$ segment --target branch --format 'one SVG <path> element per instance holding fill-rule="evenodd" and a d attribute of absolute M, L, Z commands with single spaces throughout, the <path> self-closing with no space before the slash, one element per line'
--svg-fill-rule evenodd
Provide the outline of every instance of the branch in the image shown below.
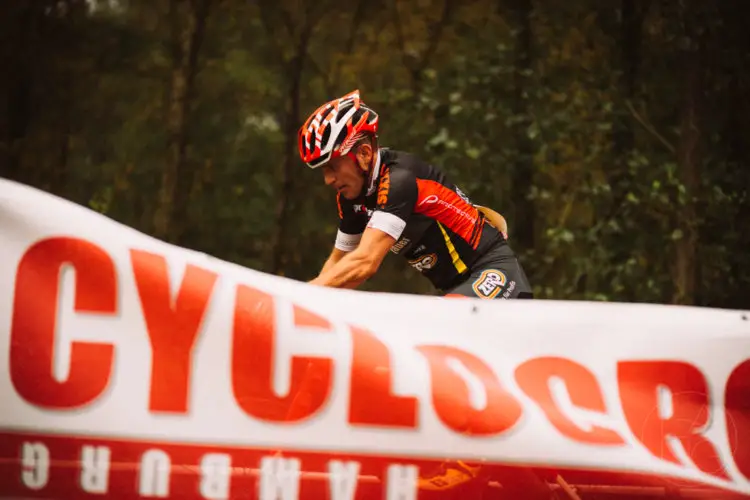
<path fill-rule="evenodd" d="M 355 9 L 351 25 L 351 29 L 349 35 L 346 46 L 347 46 L 346 53 L 350 55 L 353 50 L 354 44 L 357 28 L 364 15 L 365 0 L 359 0 Z"/>
<path fill-rule="evenodd" d="M 392 15 L 395 29 L 397 45 L 400 51 L 404 65 L 411 74 L 414 93 L 418 92 L 422 73 L 429 64 L 437 49 L 437 47 L 443 32 L 449 21 L 456 5 L 456 0 L 445 0 L 443 10 L 440 19 L 430 26 L 428 26 L 428 46 L 415 63 L 413 58 L 407 54 L 405 40 L 403 30 L 395 0 L 392 9 Z"/>
<path fill-rule="evenodd" d="M 347 41 L 345 54 L 347 57 L 351 55 L 355 44 L 357 29 L 364 15 L 365 0 L 358 0 L 357 5 L 353 14 L 350 26 L 351 27 Z M 332 72 L 334 76 L 333 79 L 337 81 L 340 79 L 343 57 L 338 59 Z"/>
<path fill-rule="evenodd" d="M 358 0 L 356 7 L 351 20 L 349 23 L 350 28 L 346 43 L 346 48 L 342 55 L 337 61 L 332 64 L 333 68 L 327 72 L 322 65 L 321 66 L 310 51 L 306 55 L 306 62 L 310 64 L 312 71 L 321 78 L 327 95 L 331 95 L 335 91 L 334 87 L 334 83 L 339 81 L 341 72 L 343 57 L 351 55 L 355 44 L 357 27 L 364 13 L 364 8 L 365 4 L 364 0 Z M 322 19 L 321 13 L 327 12 L 328 9 L 321 7 L 311 12 L 307 11 L 306 16 L 306 25 L 312 30 L 319 24 Z"/>
<path fill-rule="evenodd" d="M 427 48 L 423 54 L 420 62 L 417 68 L 418 73 L 421 73 L 427 66 L 431 60 L 436 50 L 444 29 L 447 25 L 453 12 L 455 5 L 455 0 L 445 0 L 442 14 L 440 19 L 427 30 L 430 36 L 430 42 Z"/>
<path fill-rule="evenodd" d="M 676 153 L 676 149 L 669 141 L 656 131 L 654 127 L 640 116 L 640 114 L 636 111 L 631 102 L 627 99 L 626 105 L 632 114 L 635 119 L 650 133 L 656 138 L 672 153 Z"/>
<path fill-rule="evenodd" d="M 567 221 L 572 212 L 574 204 L 577 200 L 576 194 L 574 189 L 571 189 L 570 192 L 569 197 L 563 209 L 560 213 L 558 223 L 558 227 L 567 227 Z"/>
<path fill-rule="evenodd" d="M 336 8 L 334 0 L 330 0 L 329 2 L 322 1 L 316 2 L 307 2 L 305 12 L 306 23 L 309 23 L 312 32 L 328 13 Z"/>
<path fill-rule="evenodd" d="M 205 37 L 207 20 L 211 9 L 211 5 L 214 0 L 201 0 L 198 5 L 194 4 L 193 14 L 195 21 L 195 27 L 191 35 L 190 50 L 188 54 L 188 65 L 191 70 L 190 78 L 191 82 L 195 79 L 198 68 L 198 55 L 203 44 Z M 200 0 L 193 0 L 194 3 Z M 192 92 L 192 83 L 191 90 Z"/>
<path fill-rule="evenodd" d="M 331 77 L 329 73 L 323 70 L 321 66 L 312 56 L 312 54 L 307 54 L 307 61 L 310 65 L 311 69 L 319 76 L 322 78 L 326 91 L 330 90 L 330 83 Z"/>
<path fill-rule="evenodd" d="M 328 10 L 325 5 L 321 3 L 315 4 L 309 3 L 304 14 L 304 21 L 301 27 L 301 31 L 296 43 L 296 53 L 295 58 L 296 62 L 292 61 L 291 71 L 301 71 L 304 66 L 305 62 L 310 63 L 313 70 L 323 78 L 324 84 L 328 85 L 330 78 L 327 74 L 312 56 L 309 49 L 309 44 L 314 32 Z M 291 18 L 287 15 L 287 23 L 291 22 Z M 296 64 L 300 65 L 299 69 L 295 68 Z"/>
<path fill-rule="evenodd" d="M 294 38 L 295 36 L 295 24 L 293 21 L 291 16 L 287 10 L 282 6 L 284 5 L 279 5 L 280 14 L 289 34 L 289 37 Z"/>

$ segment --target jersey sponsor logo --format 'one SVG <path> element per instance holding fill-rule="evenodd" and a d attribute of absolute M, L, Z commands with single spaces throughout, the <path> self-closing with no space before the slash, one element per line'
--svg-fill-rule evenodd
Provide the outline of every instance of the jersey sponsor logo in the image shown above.
<path fill-rule="evenodd" d="M 434 267 L 438 259 L 436 253 L 430 253 L 408 261 L 410 265 L 420 272 L 431 269 Z"/>
<path fill-rule="evenodd" d="M 395 254 L 398 254 L 404 247 L 410 243 L 410 239 L 406 238 L 401 238 L 398 242 L 393 245 L 390 250 Z"/>
<path fill-rule="evenodd" d="M 378 206 L 382 207 L 386 205 L 388 200 L 388 196 L 390 188 L 390 169 L 384 169 L 381 179 L 379 183 L 377 201 Z"/>
<path fill-rule="evenodd" d="M 482 272 L 480 276 L 476 279 L 472 285 L 473 290 L 480 298 L 487 299 L 492 299 L 502 292 L 504 298 L 508 298 L 515 288 L 515 281 L 508 282 L 507 277 L 504 272 L 494 269 L 489 269 Z"/>
<path fill-rule="evenodd" d="M 419 204 L 419 206 L 421 206 L 425 204 L 432 204 L 437 203 L 439 199 L 437 195 L 433 194 L 428 196 L 422 200 Z"/>
<path fill-rule="evenodd" d="M 473 224 L 477 221 L 476 217 L 450 203 L 445 201 L 440 198 L 435 194 L 431 194 L 418 203 L 418 206 L 421 206 L 429 204 L 438 204 L 447 208 L 452 211 L 459 216 L 467 220 Z"/>
<path fill-rule="evenodd" d="M 370 217 L 372 216 L 373 212 L 373 210 L 368 208 L 363 204 L 355 204 L 354 203 L 353 208 L 354 213 L 365 213 Z"/>

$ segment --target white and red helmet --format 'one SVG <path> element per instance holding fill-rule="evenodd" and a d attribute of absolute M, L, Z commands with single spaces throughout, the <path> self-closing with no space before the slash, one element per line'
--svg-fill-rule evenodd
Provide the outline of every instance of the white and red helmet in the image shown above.
<path fill-rule="evenodd" d="M 308 118 L 298 132 L 298 145 L 301 158 L 310 168 L 318 168 L 330 160 L 347 154 L 356 142 L 367 133 L 376 134 L 378 129 L 378 115 L 360 100 L 359 90 L 354 90 L 344 96 L 326 103 L 321 106 L 313 113 Z"/>

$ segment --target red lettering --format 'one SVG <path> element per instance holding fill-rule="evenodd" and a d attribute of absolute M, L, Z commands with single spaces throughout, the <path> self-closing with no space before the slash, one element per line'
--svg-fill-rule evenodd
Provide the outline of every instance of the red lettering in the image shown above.
<path fill-rule="evenodd" d="M 623 410 L 628 424 L 635 437 L 656 457 L 678 464 L 679 460 L 668 443 L 668 436 L 679 440 L 687 454 L 701 471 L 724 479 L 728 477 L 715 448 L 700 432 L 710 421 L 710 406 L 706 380 L 697 368 L 687 363 L 674 361 L 630 361 L 618 363 L 618 380 Z M 671 405 L 660 404 L 659 389 L 669 391 Z"/>
<path fill-rule="evenodd" d="M 295 325 L 305 327 L 311 327 L 323 330 L 330 331 L 332 327 L 329 321 L 321 316 L 301 307 L 294 305 L 293 308 Z"/>
<path fill-rule="evenodd" d="M 726 427 L 729 438 L 730 449 L 738 469 L 746 478 L 750 479 L 750 358 L 737 366 L 728 378 L 725 391 Z"/>
<path fill-rule="evenodd" d="M 332 386 L 333 360 L 302 356 L 294 356 L 291 361 L 290 388 L 287 396 L 279 397 L 273 389 L 274 371 L 273 363 L 276 339 L 275 306 L 273 297 L 263 292 L 244 285 L 238 285 L 234 317 L 232 361 L 232 383 L 234 396 L 238 404 L 247 414 L 263 420 L 279 422 L 298 421 L 308 418 L 318 411 L 328 399 Z M 330 332 L 330 324 L 323 318 L 298 306 L 295 310 L 295 325 L 324 326 Z M 305 404 L 294 403 L 303 389 L 305 393 Z"/>
<path fill-rule="evenodd" d="M 567 359 L 551 357 L 543 357 L 529 360 L 519 366 L 514 374 L 521 389 L 538 404 L 552 425 L 565 436 L 584 443 L 616 445 L 624 444 L 624 440 L 616 431 L 591 424 L 589 430 L 584 430 L 579 427 L 564 414 L 555 402 L 549 384 L 552 377 L 559 377 L 564 382 L 572 404 L 580 408 L 605 414 L 607 411 L 601 389 L 593 373 L 583 366 Z"/>
<path fill-rule="evenodd" d="M 206 311 L 217 277 L 216 273 L 191 265 L 187 266 L 176 300 L 172 300 L 172 296 L 167 261 L 162 256 L 139 250 L 131 250 L 131 257 L 135 280 L 152 350 L 152 363 L 149 408 L 151 412 L 165 412 L 186 413 L 192 363 L 192 351 Z"/>
<path fill-rule="evenodd" d="M 353 349 L 351 375 L 351 390 L 348 423 L 355 425 L 416 428 L 417 401 L 415 397 L 394 395 L 391 391 L 392 383 L 392 372 L 389 352 L 387 346 L 365 329 L 351 326 Z"/>
<path fill-rule="evenodd" d="M 297 390 L 291 403 L 285 421 L 292 421 L 297 420 L 316 411 L 314 395 L 316 394 L 316 386 L 327 383 L 326 377 L 331 374 L 327 367 L 330 365 L 322 365 L 318 363 L 308 362 L 299 389 Z M 330 322 L 324 318 L 301 307 L 293 305 L 294 321 L 296 326 L 317 328 L 328 331 L 332 328 Z"/>
<path fill-rule="evenodd" d="M 522 415 L 522 406 L 511 394 L 504 389 L 490 367 L 480 359 L 456 348 L 445 346 L 418 346 L 417 348 L 428 360 L 431 374 L 432 400 L 437 415 L 446 426 L 457 432 L 470 435 L 485 435 L 501 433 L 515 425 Z M 475 380 L 480 382 L 486 397 L 486 402 L 483 409 L 478 410 L 473 407 L 470 397 L 470 387 L 466 382 L 450 365 L 451 359 L 460 362 Z"/>
<path fill-rule="evenodd" d="M 12 382 L 18 394 L 31 404 L 47 408 L 68 409 L 83 406 L 95 400 L 107 387 L 111 376 L 114 348 L 112 344 L 76 341 L 71 344 L 69 376 L 62 382 L 55 379 L 52 372 L 57 324 L 61 267 L 69 265 L 75 270 L 74 311 L 79 314 L 115 314 L 117 310 L 117 278 L 114 263 L 106 252 L 92 243 L 77 238 L 57 237 L 38 242 L 29 248 L 21 260 L 17 272 L 10 338 L 10 373 Z"/>

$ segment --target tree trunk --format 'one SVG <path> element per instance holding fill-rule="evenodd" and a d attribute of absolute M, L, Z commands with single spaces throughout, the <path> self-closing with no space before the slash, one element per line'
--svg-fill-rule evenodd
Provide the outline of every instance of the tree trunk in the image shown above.
<path fill-rule="evenodd" d="M 684 190 L 684 201 L 678 210 L 678 227 L 682 236 L 675 241 L 675 258 L 672 271 L 674 285 L 673 304 L 693 304 L 695 299 L 696 279 L 696 254 L 698 238 L 697 215 L 695 198 L 699 189 L 701 154 L 700 148 L 701 142 L 700 122 L 701 72 L 700 51 L 686 54 L 686 70 L 683 103 L 680 126 L 680 140 L 677 153 L 678 157 L 679 178 Z"/>
<path fill-rule="evenodd" d="M 428 27 L 428 44 L 420 56 L 414 56 L 406 52 L 406 39 L 398 9 L 399 0 L 394 0 L 389 3 L 397 42 L 403 64 L 411 76 L 411 90 L 414 95 L 418 95 L 422 92 L 423 74 L 430 64 L 436 52 L 444 31 L 449 24 L 458 5 L 457 0 L 444 0 L 440 18 Z"/>
<path fill-rule="evenodd" d="M 522 251 L 534 248 L 535 221 L 536 217 L 534 202 L 528 198 L 534 175 L 533 146 L 527 132 L 531 119 L 528 99 L 525 94 L 529 87 L 529 76 L 532 70 L 532 23 L 531 18 L 533 9 L 532 0 L 512 0 L 511 5 L 516 29 L 515 44 L 514 91 L 513 114 L 520 118 L 515 130 L 515 142 L 517 146 L 517 155 L 511 178 L 512 186 L 512 194 L 513 216 L 510 221 L 512 238 L 515 242 L 514 247 Z"/>
<path fill-rule="evenodd" d="M 618 43 L 619 47 L 618 110 L 612 118 L 612 145 L 613 159 L 607 179 L 612 190 L 612 202 L 608 212 L 602 220 L 608 220 L 615 216 L 622 205 L 633 182 L 636 182 L 628 168 L 628 160 L 635 146 L 635 124 L 630 106 L 634 106 L 633 101 L 638 97 L 637 88 L 641 58 L 643 22 L 650 0 L 621 0 Z M 615 243 L 612 247 L 627 249 L 627 245 Z M 626 252 L 617 256 L 617 260 L 629 258 Z"/>
<path fill-rule="evenodd" d="M 621 97 L 626 101 L 632 101 L 636 96 L 636 88 L 640 63 L 640 54 L 643 16 L 646 8 L 644 0 L 622 0 L 621 5 L 620 36 L 620 63 L 619 88 Z M 622 113 L 617 115 L 613 127 L 613 147 L 616 160 L 624 162 L 625 158 L 632 150 L 634 146 L 634 137 L 633 122 L 627 109 L 623 105 Z"/>
<path fill-rule="evenodd" d="M 65 198 L 74 198 L 74 191 L 69 182 L 70 173 L 69 168 L 71 137 L 74 131 L 74 126 L 76 97 L 76 80 L 79 76 L 74 68 L 74 62 L 78 55 L 76 51 L 81 43 L 81 32 L 76 29 L 80 22 L 86 18 L 87 12 L 85 2 L 78 0 L 64 0 L 65 10 L 64 20 L 58 30 L 55 30 L 53 41 L 55 45 L 53 55 L 56 60 L 57 93 L 56 100 L 59 111 L 56 115 L 56 123 L 55 132 L 58 137 L 57 154 L 52 158 L 46 186 L 46 190 Z"/>
<path fill-rule="evenodd" d="M 270 252 L 270 273 L 275 274 L 282 274 L 285 260 L 284 244 L 288 227 L 288 216 L 290 209 L 290 196 L 293 190 L 293 171 L 295 167 L 296 157 L 296 131 L 300 125 L 300 87 L 309 43 L 313 28 L 313 23 L 308 15 L 299 38 L 295 54 L 288 66 L 287 74 L 289 78 L 289 82 L 287 94 L 287 111 L 284 123 L 285 142 L 280 183 L 280 188 L 275 211 L 275 229 L 271 239 Z"/>
<path fill-rule="evenodd" d="M 37 13 L 34 4 L 9 2 L 4 8 L 8 16 L 4 23 L 8 28 L 3 37 L 9 44 L 5 49 L 8 59 L 6 64 L 7 92 L 7 119 L 4 136 L 0 147 L 0 176 L 21 181 L 25 180 L 21 171 L 23 143 L 30 126 L 33 80 L 30 64 L 32 51 L 31 34 Z"/>
<path fill-rule="evenodd" d="M 68 198 L 70 196 L 69 181 L 69 169 L 70 139 L 72 131 L 71 121 L 72 119 L 73 95 L 72 84 L 73 75 L 66 69 L 61 77 L 61 85 L 63 92 L 61 107 L 59 147 L 57 157 L 52 166 L 51 171 L 48 188 L 49 191 L 62 197 Z"/>
<path fill-rule="evenodd" d="M 170 0 L 170 15 L 172 26 L 173 67 L 170 83 L 169 102 L 167 120 L 168 144 L 168 159 L 163 172 L 157 205 L 153 220 L 155 237 L 178 243 L 181 237 L 186 220 L 189 195 L 193 181 L 194 173 L 189 167 L 187 151 L 189 139 L 188 135 L 189 117 L 198 65 L 198 58 L 205 31 L 211 0 Z"/>

